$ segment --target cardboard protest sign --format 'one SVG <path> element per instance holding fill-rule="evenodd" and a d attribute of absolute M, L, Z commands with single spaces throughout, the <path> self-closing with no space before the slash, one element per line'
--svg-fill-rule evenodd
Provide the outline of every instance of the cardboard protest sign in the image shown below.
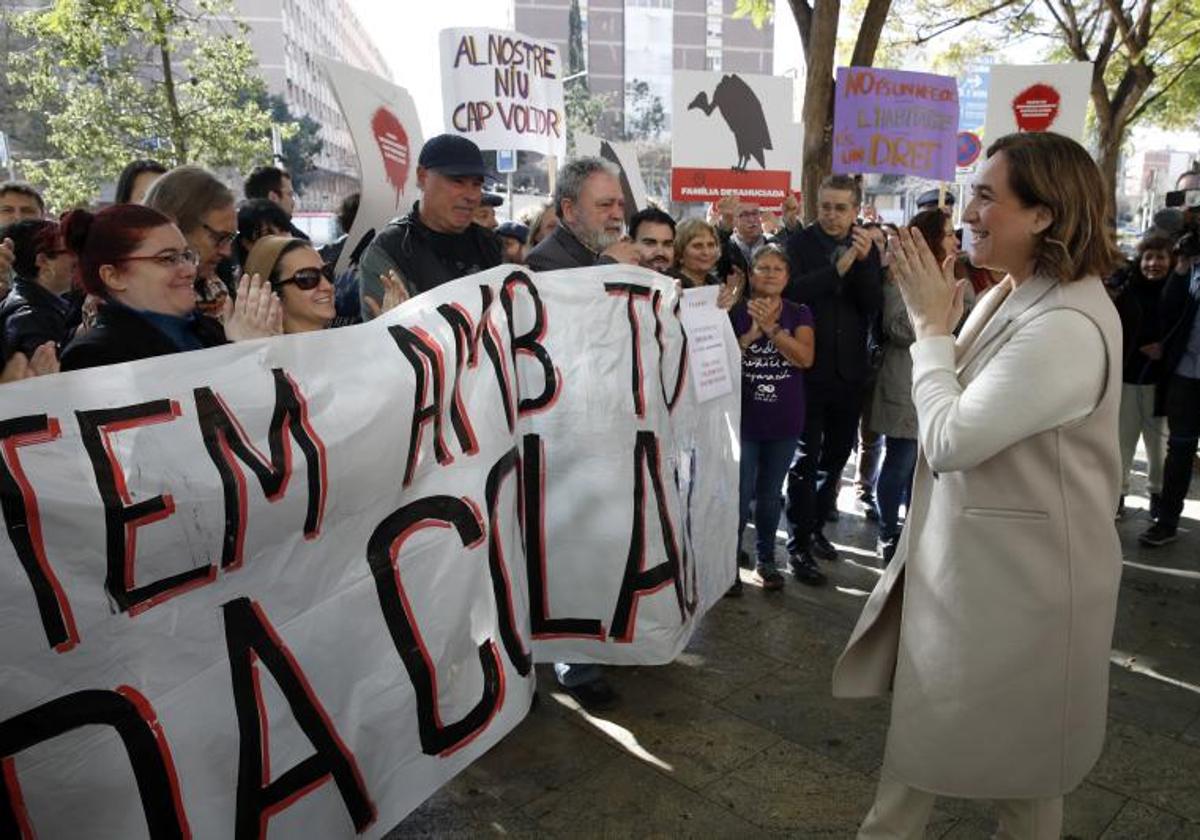
<path fill-rule="evenodd" d="M 575 139 L 577 155 L 599 157 L 610 162 L 620 170 L 620 179 L 625 201 L 627 223 L 634 213 L 647 206 L 646 194 L 636 150 L 631 144 L 610 141 L 592 135 L 576 134 Z"/>
<path fill-rule="evenodd" d="M 1037 132 L 1052 131 L 1083 142 L 1086 112 L 1093 70 L 1091 62 L 1072 62 L 1063 64 L 1018 66 L 996 65 L 991 68 L 986 122 L 984 132 L 988 143 L 1008 134 L 1020 131 Z"/>
<path fill-rule="evenodd" d="M 957 83 L 954 78 L 931 74 L 863 67 L 842 67 L 837 70 L 833 139 L 833 172 L 838 173 L 877 173 L 909 175 L 937 180 L 953 180 L 956 164 L 958 105 Z"/>
<path fill-rule="evenodd" d="M 674 282 L 644 270 L 617 266 L 532 276 L 508 266 L 446 284 L 365 325 L 222 347 L 6 385 L 0 420 L 0 478 L 6 534 L 0 538 L 0 767 L 0 835 L 105 837 L 380 836 L 518 723 L 532 702 L 534 660 L 664 663 L 672 659 L 734 574 L 737 400 L 735 394 L 698 404 L 691 389 Z"/>
<path fill-rule="evenodd" d="M 783 77 L 676 70 L 673 77 L 672 146 L 672 200 L 692 202 L 708 201 L 735 194 L 766 205 L 780 205 L 791 186 L 792 174 L 801 156 L 800 126 L 793 121 L 792 79 Z"/>
<path fill-rule="evenodd" d="M 405 213 L 417 197 L 416 178 L 417 159 L 423 143 L 422 133 L 414 102 L 407 91 L 380 77 L 330 59 L 320 59 L 351 135 L 359 161 L 362 188 L 358 212 L 336 267 L 337 272 L 344 270 L 352 255 L 361 254 L 360 244 L 367 242 L 392 218 Z"/>
<path fill-rule="evenodd" d="M 535 40 L 512 31 L 478 28 L 452 28 L 442 30 L 439 36 L 442 71 L 442 86 L 446 131 L 466 136 L 483 149 L 516 149 L 560 156 L 566 155 L 566 118 L 563 101 L 563 59 L 553 42 Z"/>

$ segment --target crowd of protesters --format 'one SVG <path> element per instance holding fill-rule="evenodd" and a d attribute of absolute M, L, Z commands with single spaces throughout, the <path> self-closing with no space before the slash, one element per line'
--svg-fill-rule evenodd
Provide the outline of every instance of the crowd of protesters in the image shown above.
<path fill-rule="evenodd" d="M 769 592 L 785 585 L 774 552 L 780 516 L 786 517 L 788 565 L 795 581 L 819 587 L 826 581 L 819 564 L 839 557 L 823 528 L 838 517 L 837 494 L 848 459 L 858 449 L 858 500 L 864 516 L 878 522 L 878 553 L 885 564 L 895 555 L 913 483 L 919 439 L 913 396 L 913 323 L 891 271 L 895 227 L 865 219 L 859 180 L 831 175 L 819 187 L 816 220 L 804 226 L 792 195 L 776 213 L 732 196 L 715 203 L 706 218 L 677 219 L 653 205 L 628 216 L 618 170 L 598 157 L 570 160 L 559 170 L 554 199 L 518 220 L 499 223 L 494 212 L 502 199 L 483 190 L 490 172 L 479 149 L 466 138 L 441 134 L 423 145 L 416 170 L 420 198 L 405 214 L 354 242 L 348 240 L 358 207 L 358 194 L 346 198 L 337 214 L 344 235 L 318 251 L 292 221 L 296 193 L 288 173 L 274 166 L 258 167 L 244 181 L 241 200 L 214 174 L 198 166 L 164 167 L 150 160 L 131 161 L 118 180 L 115 203 L 95 212 L 78 208 L 51 220 L 40 193 L 22 182 L 0 184 L 0 327 L 5 381 L 206 348 L 224 343 L 359 323 L 456 278 L 509 262 L 542 271 L 615 263 L 637 265 L 675 278 L 683 289 L 717 285 L 717 305 L 728 312 L 743 356 L 739 560 Z M 1126 485 L 1139 438 L 1148 456 L 1149 526 L 1140 539 L 1149 547 L 1174 540 L 1192 471 L 1200 422 L 1200 276 L 1195 214 L 1161 215 L 1161 225 L 1145 234 L 1133 259 L 1107 282 L 1125 333 L 1119 438 Z M 908 221 L 938 261 L 952 260 L 966 290 L 966 307 L 1002 278 L 968 261 L 952 222 L 953 195 L 934 190 L 918 198 L 918 212 Z M 595 666 L 561 665 L 558 678 L 591 705 L 602 706 L 613 698 Z M 741 550 L 742 530 L 753 517 L 757 538 L 753 553 Z M 1199 168 L 1180 178 L 1180 190 L 1200 189 Z M 344 254 L 347 267 L 336 277 L 333 268 Z M 728 594 L 741 594 L 740 576 Z"/>

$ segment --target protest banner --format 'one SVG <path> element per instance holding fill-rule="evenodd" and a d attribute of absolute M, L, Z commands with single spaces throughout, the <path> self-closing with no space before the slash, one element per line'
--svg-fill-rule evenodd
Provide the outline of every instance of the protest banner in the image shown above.
<path fill-rule="evenodd" d="M 676 70 L 673 77 L 672 112 L 672 200 L 690 202 L 712 201 L 727 195 L 739 195 L 764 205 L 778 206 L 786 196 L 801 155 L 800 126 L 793 121 L 792 79 L 784 77 Z"/>
<path fill-rule="evenodd" d="M 1086 112 L 1094 66 L 1089 62 L 1071 62 L 1062 64 L 1017 66 L 1011 65 L 993 65 L 990 73 L 988 102 L 984 136 L 989 143 L 1007 134 L 1022 131 L 1036 132 L 1053 131 L 1083 143 Z"/>
<path fill-rule="evenodd" d="M 532 702 L 534 661 L 670 662 L 734 575 L 737 395 L 697 403 L 690 385 L 675 282 L 641 269 L 617 266 L 533 275 L 504 266 L 436 288 L 365 325 L 243 343 L 6 385 L 0 420 L 0 478 L 6 534 L 0 541 L 0 768 L 0 835 L 122 837 L 380 836 L 519 722 Z"/>
<path fill-rule="evenodd" d="M 362 187 L 358 211 L 336 266 L 338 273 L 346 268 L 352 255 L 360 255 L 362 248 L 392 218 L 407 213 L 411 203 L 417 199 L 416 162 L 423 143 L 421 128 L 413 100 L 407 91 L 378 76 L 330 59 L 322 58 L 321 62 L 352 138 L 358 156 Z"/>
<path fill-rule="evenodd" d="M 466 136 L 483 149 L 517 149 L 561 157 L 566 155 L 566 118 L 563 101 L 563 57 L 552 42 L 535 40 L 515 32 L 481 28 L 452 28 L 442 30 L 439 37 L 442 72 L 443 107 L 446 131 Z"/>
<path fill-rule="evenodd" d="M 931 74 L 863 67 L 842 67 L 837 70 L 833 136 L 833 172 L 838 173 L 877 173 L 909 175 L 943 181 L 953 180 L 956 166 L 958 106 L 957 82 L 954 78 Z"/>
<path fill-rule="evenodd" d="M 632 144 L 609 141 L 592 135 L 575 134 L 576 151 L 578 155 L 599 157 L 610 162 L 620 170 L 620 179 L 626 207 L 626 219 L 627 223 L 634 213 L 647 206 L 646 194 L 636 150 Z"/>

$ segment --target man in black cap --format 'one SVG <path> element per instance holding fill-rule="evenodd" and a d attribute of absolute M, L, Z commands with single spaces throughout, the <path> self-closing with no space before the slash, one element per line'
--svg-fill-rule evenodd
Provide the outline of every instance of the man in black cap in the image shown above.
<path fill-rule="evenodd" d="M 498 225 L 494 231 L 501 243 L 503 262 L 517 264 L 524 264 L 526 255 L 526 244 L 528 240 L 529 231 L 527 226 L 518 222 L 507 221 Z"/>
<path fill-rule="evenodd" d="M 924 192 L 917 197 L 917 207 L 918 211 L 934 209 L 938 209 L 939 195 L 939 188 L 935 188 Z M 953 193 L 948 190 L 940 190 L 944 194 L 943 207 L 948 213 L 955 204 L 955 198 Z"/>
<path fill-rule="evenodd" d="M 496 208 L 504 205 L 504 198 L 496 193 L 482 193 L 481 203 L 474 213 L 474 220 L 475 224 L 494 231 L 499 223 L 496 214 Z"/>
<path fill-rule="evenodd" d="M 410 295 L 417 295 L 449 281 L 499 265 L 501 261 L 500 244 L 490 231 L 472 222 L 475 212 L 481 203 L 484 178 L 489 175 L 479 148 L 469 139 L 457 135 L 444 134 L 428 139 L 418 157 L 417 184 L 423 195 L 406 216 L 391 220 L 375 238 L 362 256 L 360 265 L 362 317 L 366 320 L 374 316 L 366 298 L 381 302 L 384 294 L 381 276 L 394 269 L 406 285 Z"/>

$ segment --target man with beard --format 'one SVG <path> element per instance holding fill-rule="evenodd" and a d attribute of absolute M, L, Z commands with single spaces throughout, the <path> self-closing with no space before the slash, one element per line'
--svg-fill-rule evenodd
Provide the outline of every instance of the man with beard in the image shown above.
<path fill-rule="evenodd" d="M 639 264 L 639 252 L 632 242 L 621 237 L 625 214 L 625 203 L 617 171 L 612 165 L 597 157 L 584 157 L 570 161 L 559 171 L 555 197 L 555 207 L 560 223 L 553 233 L 537 245 L 528 255 L 528 266 L 537 272 L 620 262 L 635 265 Z"/>
<path fill-rule="evenodd" d="M 499 265 L 501 261 L 500 244 L 492 232 L 472 222 L 474 215 L 481 202 L 484 179 L 489 173 L 479 149 L 469 138 L 444 133 L 428 140 L 422 148 L 418 160 L 417 183 L 422 194 L 407 216 L 390 221 L 366 249 L 360 263 L 362 316 L 365 321 L 375 316 L 367 298 L 381 304 L 384 294 L 381 276 L 393 270 L 400 276 L 412 297 L 449 281 Z"/>
<path fill-rule="evenodd" d="M 631 238 L 640 255 L 640 265 L 663 274 L 670 272 L 674 257 L 675 220 L 669 215 L 657 207 L 648 207 L 634 214 L 631 220 L 629 229 Z"/>

